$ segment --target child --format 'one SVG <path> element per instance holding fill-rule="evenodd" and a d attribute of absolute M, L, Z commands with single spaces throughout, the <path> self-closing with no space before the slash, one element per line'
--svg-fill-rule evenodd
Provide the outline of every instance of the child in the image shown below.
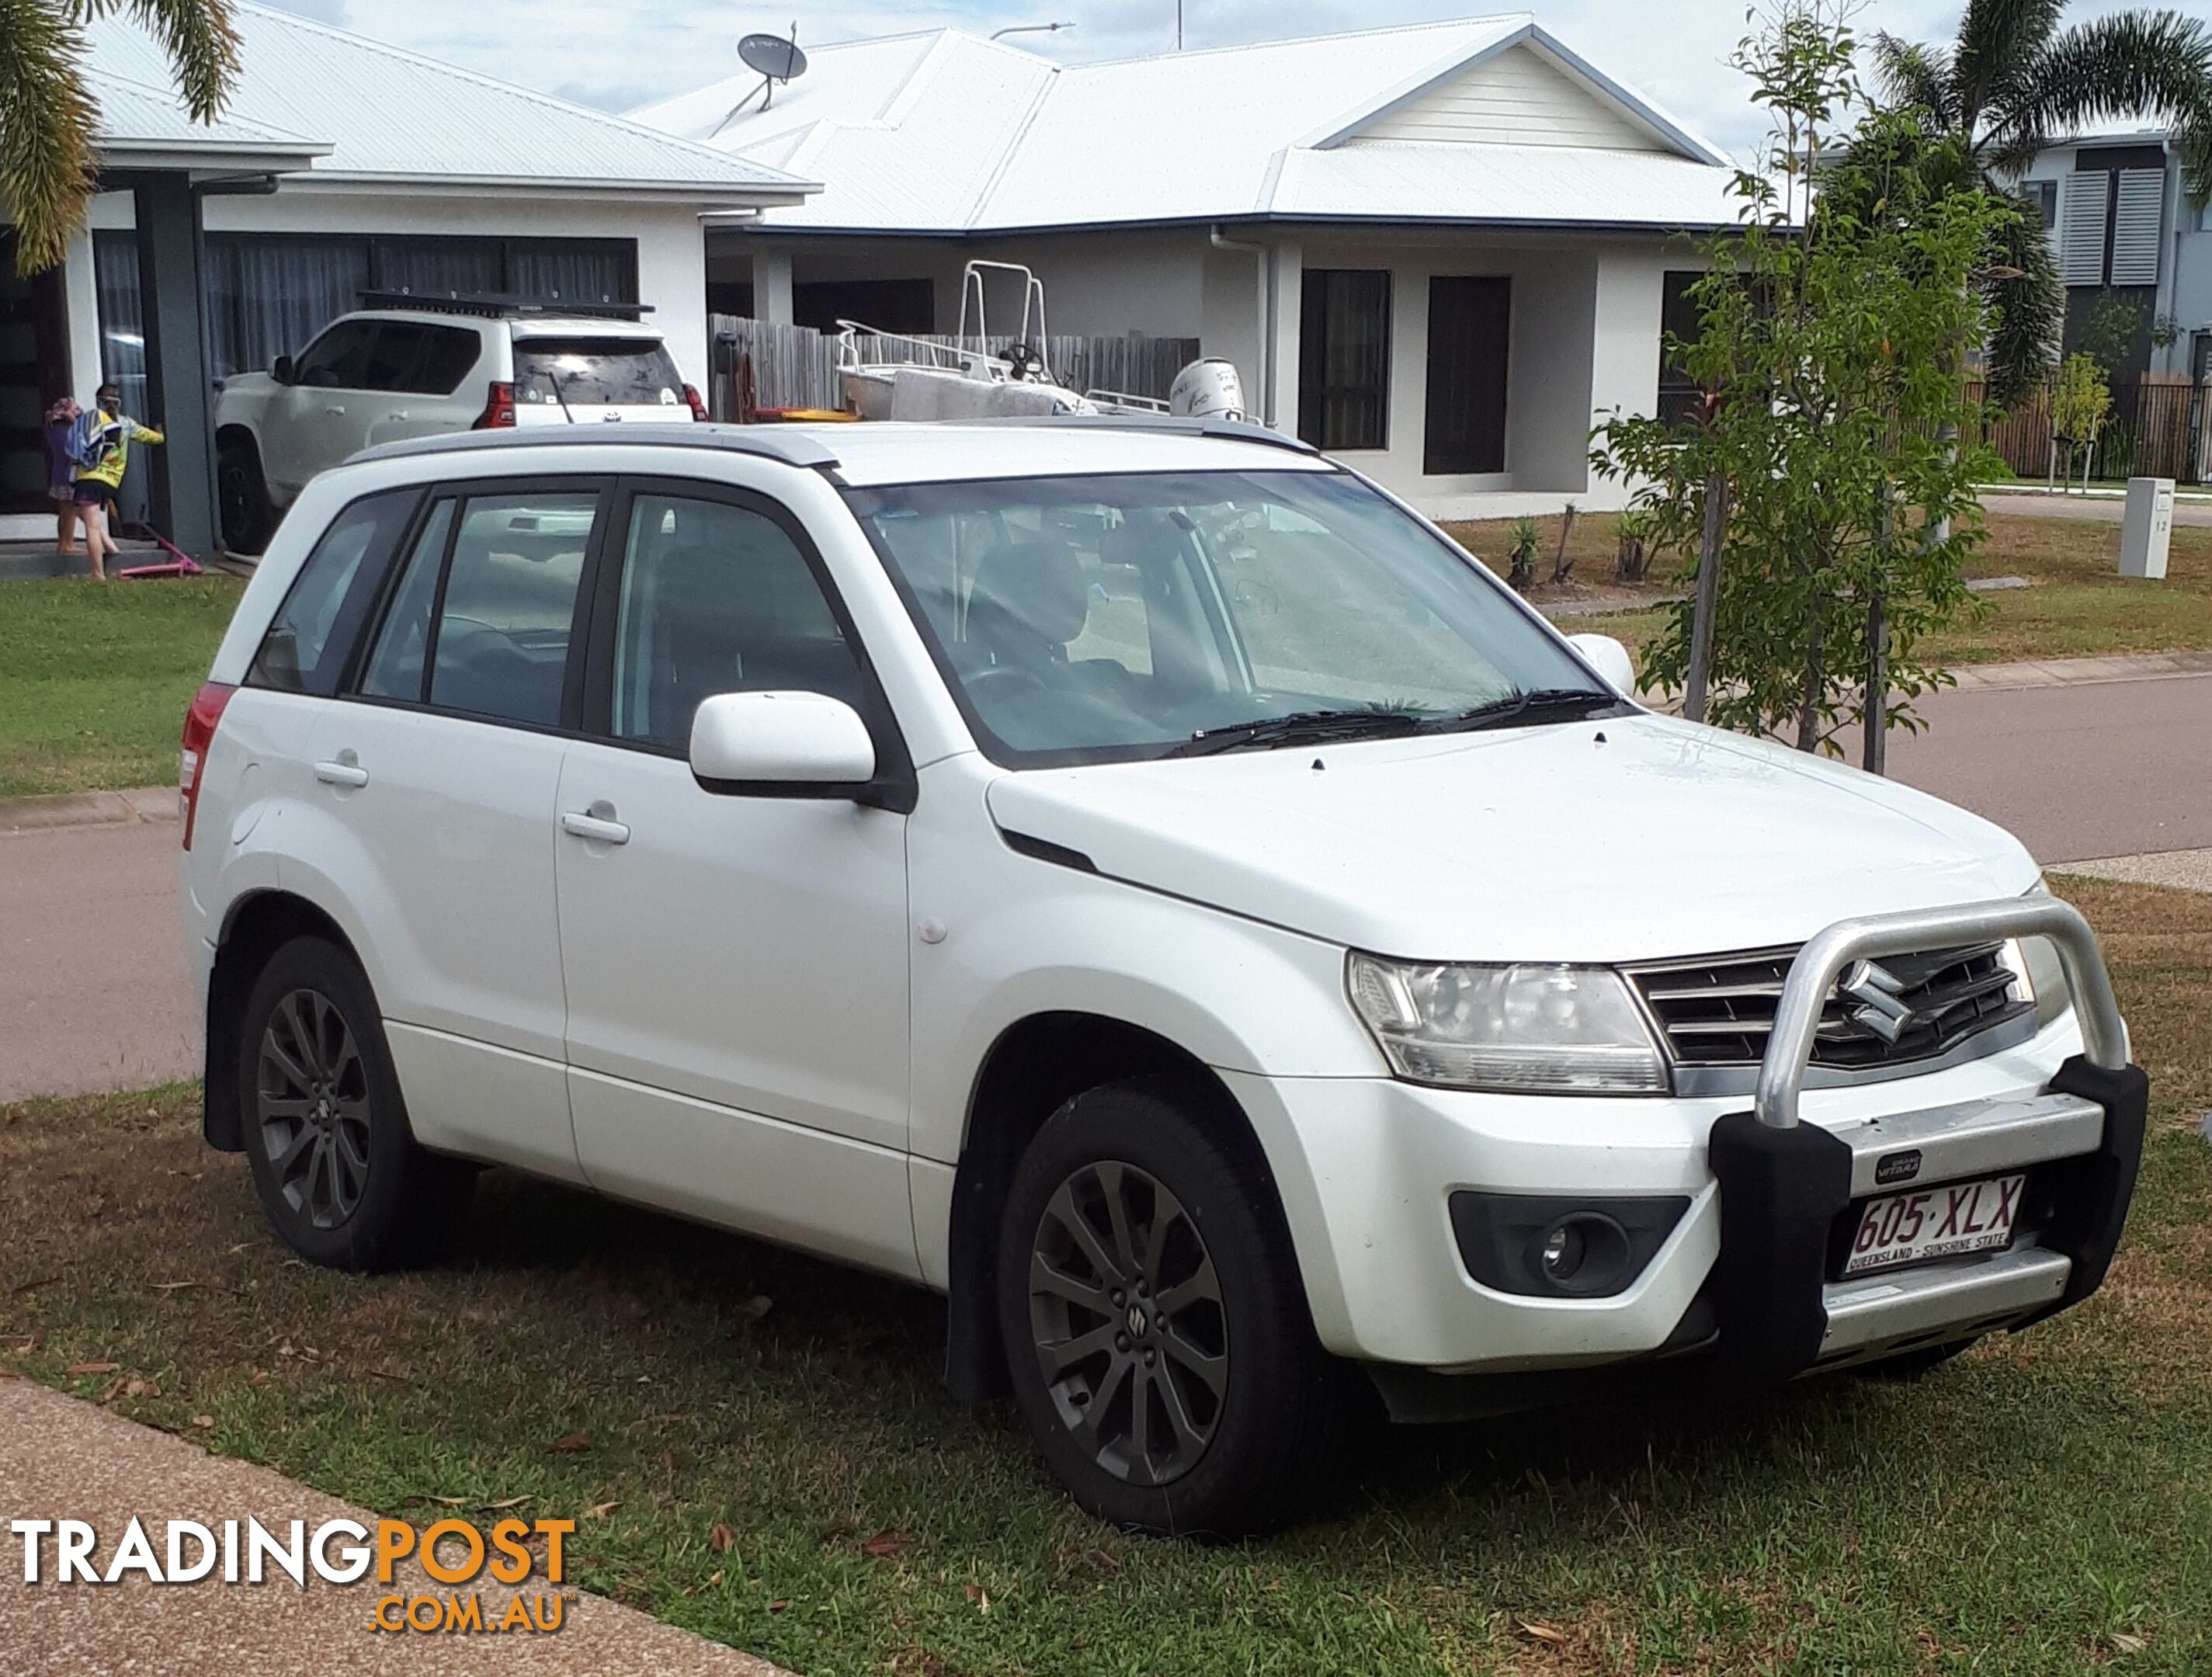
<path fill-rule="evenodd" d="M 82 411 L 73 400 L 64 395 L 46 409 L 45 422 L 49 459 L 48 497 L 57 504 L 57 553 L 71 556 L 78 550 L 73 538 L 77 520 L 74 483 L 75 462 L 70 454 L 71 435 Z"/>
<path fill-rule="evenodd" d="M 85 543 L 94 580 L 106 580 L 106 559 L 118 550 L 110 523 L 128 463 L 128 447 L 132 441 L 158 445 L 165 440 L 160 430 L 138 424 L 121 413 L 122 394 L 119 386 L 110 380 L 100 386 L 94 410 L 80 416 L 72 434 L 71 455 L 76 465 L 73 498 L 85 527 Z"/>

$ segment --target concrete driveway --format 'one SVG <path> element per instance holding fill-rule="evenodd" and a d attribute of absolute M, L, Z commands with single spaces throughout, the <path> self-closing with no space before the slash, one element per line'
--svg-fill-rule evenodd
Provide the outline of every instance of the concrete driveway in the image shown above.
<path fill-rule="evenodd" d="M 94 824 L 0 830 L 0 1103 L 38 1094 L 73 1094 L 137 1086 L 198 1075 L 200 1025 L 190 994 L 175 900 L 179 835 L 173 790 L 161 789 L 88 811 L 126 817 Z"/>

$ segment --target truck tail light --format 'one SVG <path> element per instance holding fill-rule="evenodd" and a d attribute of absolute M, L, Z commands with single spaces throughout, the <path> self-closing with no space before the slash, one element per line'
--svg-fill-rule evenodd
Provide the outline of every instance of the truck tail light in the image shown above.
<path fill-rule="evenodd" d="M 710 414 L 696 386 L 688 383 L 682 386 L 682 391 L 695 421 L 702 423 L 710 422 Z"/>
<path fill-rule="evenodd" d="M 201 687 L 187 710 L 182 733 L 179 778 L 181 799 L 182 847 L 188 851 L 191 848 L 198 804 L 203 783 L 208 752 L 224 708 L 235 690 L 235 686 L 210 682 Z"/>
<path fill-rule="evenodd" d="M 516 426 L 516 386 L 511 382 L 494 381 L 489 384 L 486 405 L 471 426 L 472 429 L 508 428 Z"/>

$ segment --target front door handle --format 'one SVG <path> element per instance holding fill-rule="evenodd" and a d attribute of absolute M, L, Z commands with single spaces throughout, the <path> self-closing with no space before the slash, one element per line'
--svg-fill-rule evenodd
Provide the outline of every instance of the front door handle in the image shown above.
<path fill-rule="evenodd" d="M 397 422 L 404 422 L 410 420 L 410 410 L 401 410 L 392 411 L 388 416 L 391 421 Z"/>
<path fill-rule="evenodd" d="M 563 830 L 572 835 L 588 841 L 613 845 L 626 844 L 630 837 L 630 828 L 615 818 L 616 810 L 611 802 L 602 799 L 594 801 L 586 811 L 566 811 L 561 815 L 560 823 Z"/>
<path fill-rule="evenodd" d="M 313 769 L 318 781 L 334 786 L 352 788 L 366 787 L 369 781 L 369 773 L 359 765 L 352 750 L 349 749 L 341 752 L 337 759 L 315 763 Z"/>

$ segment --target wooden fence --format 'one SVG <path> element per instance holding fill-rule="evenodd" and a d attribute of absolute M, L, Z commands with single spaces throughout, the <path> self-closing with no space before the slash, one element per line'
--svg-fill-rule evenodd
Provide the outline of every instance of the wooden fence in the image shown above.
<path fill-rule="evenodd" d="M 714 352 L 711 407 L 716 419 L 740 417 L 740 392 L 749 368 L 756 410 L 843 407 L 836 374 L 839 349 L 837 336 L 806 327 L 765 323 L 744 317 L 711 315 L 710 335 Z M 1117 336 L 1049 335 L 1042 345 L 1051 371 L 1062 384 L 1079 392 L 1097 389 L 1164 399 L 1178 371 L 1200 355 L 1199 339 Z M 897 364 L 928 360 L 927 352 L 908 342 L 862 335 L 856 343 L 863 361 Z M 986 347 L 1000 355 L 1017 340 L 993 336 Z M 951 347 L 953 338 L 933 335 L 925 342 Z"/>
<path fill-rule="evenodd" d="M 2184 483 L 2198 483 L 2212 477 L 2212 440 L 2206 436 L 2208 420 L 2212 420 L 2212 386 L 2145 380 L 2113 385 L 2112 410 L 2088 462 L 2076 459 L 2072 471 L 2078 480 L 2086 464 L 2091 477 L 2110 479 L 2139 475 L 2169 477 Z M 2051 432 L 2047 400 L 2040 393 L 1993 422 L 1983 439 L 2022 479 L 2044 480 L 2051 470 Z M 2057 469 L 2062 476 L 2067 470 L 2063 444 Z M 1979 398 L 1979 387 L 1970 387 L 1969 394 Z"/>

